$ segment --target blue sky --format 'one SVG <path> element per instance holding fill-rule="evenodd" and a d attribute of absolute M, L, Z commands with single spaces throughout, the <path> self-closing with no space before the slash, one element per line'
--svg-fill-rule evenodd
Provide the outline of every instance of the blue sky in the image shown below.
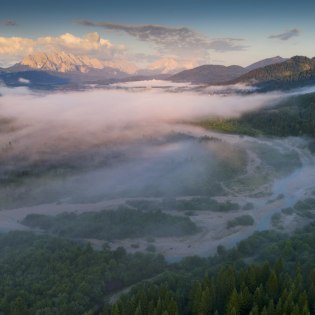
<path fill-rule="evenodd" d="M 0 15 L 0 56 L 1 64 L 16 61 L 25 53 L 40 49 L 46 49 L 46 42 L 50 41 L 59 48 L 73 52 L 90 54 L 100 58 L 123 58 L 135 62 L 152 61 L 164 57 L 177 58 L 183 60 L 194 59 L 198 63 L 213 63 L 246 65 L 257 60 L 277 55 L 288 57 L 295 55 L 315 56 L 315 42 L 314 38 L 315 22 L 313 15 L 315 11 L 315 1 L 268 0 L 262 1 L 255 0 L 225 1 L 199 0 L 162 0 L 158 1 L 120 0 L 59 1 L 43 0 L 2 0 Z M 86 33 L 99 33 L 101 39 L 108 41 L 110 45 L 101 45 L 99 50 L 95 47 L 91 48 L 69 47 L 58 38 L 63 34 L 69 33 L 74 36 L 71 41 L 83 39 Z M 163 29 L 140 28 L 145 25 L 160 25 Z M 12 51 L 12 37 L 21 39 L 15 42 L 17 52 Z M 37 42 L 40 37 L 49 37 L 43 46 L 43 41 Z M 30 39 L 34 41 L 26 44 L 26 39 Z M 86 41 L 82 40 L 81 44 L 85 45 Z M 4 46 L 11 45 L 10 49 Z"/>

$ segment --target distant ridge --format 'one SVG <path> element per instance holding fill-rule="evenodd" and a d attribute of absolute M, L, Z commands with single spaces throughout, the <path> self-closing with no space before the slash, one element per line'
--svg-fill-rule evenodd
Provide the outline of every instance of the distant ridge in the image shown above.
<path fill-rule="evenodd" d="M 273 88 L 281 87 L 285 88 L 286 86 L 290 88 L 296 85 L 311 84 L 315 83 L 315 58 L 311 59 L 303 56 L 295 56 L 281 63 L 270 65 L 257 69 L 251 71 L 227 83 L 245 83 L 259 85 L 263 87 Z"/>
<path fill-rule="evenodd" d="M 198 84 L 221 84 L 236 79 L 242 75 L 254 69 L 281 62 L 287 60 L 279 56 L 269 58 L 262 60 L 250 65 L 245 68 L 240 66 L 234 65 L 230 66 L 216 65 L 205 65 L 201 66 L 188 70 L 183 71 L 178 73 L 168 78 L 172 81 L 177 82 L 188 82 Z"/>
<path fill-rule="evenodd" d="M 280 63 L 285 61 L 289 59 L 286 58 L 283 58 L 279 56 L 275 56 L 277 57 L 273 57 L 261 60 L 250 65 L 246 67 L 247 72 L 254 70 L 258 68 L 264 67 L 270 65 Z"/>
<path fill-rule="evenodd" d="M 186 70 L 176 74 L 170 77 L 169 80 L 176 82 L 190 82 L 196 84 L 213 84 L 222 83 L 236 78 L 245 73 L 245 69 L 243 67 L 234 65 L 235 66 L 228 66 L 228 67 L 221 65 L 203 65 L 190 70 Z"/>

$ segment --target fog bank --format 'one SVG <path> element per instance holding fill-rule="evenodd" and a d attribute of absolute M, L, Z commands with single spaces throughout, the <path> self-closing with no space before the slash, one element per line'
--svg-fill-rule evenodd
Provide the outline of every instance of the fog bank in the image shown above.
<path fill-rule="evenodd" d="M 29 199 L 36 203 L 52 202 L 58 200 L 86 201 L 104 197 L 112 198 L 142 196 L 204 195 L 222 193 L 222 182 L 233 180 L 245 172 L 253 149 L 249 141 L 242 137 L 214 134 L 189 125 L 189 123 L 212 117 L 236 117 L 246 112 L 266 106 L 270 106 L 289 96 L 282 93 L 239 95 L 213 95 L 199 94 L 193 91 L 177 93 L 161 88 L 151 88 L 136 90 L 132 84 L 126 84 L 124 89 L 92 89 L 87 91 L 57 92 L 47 94 L 31 92 L 24 88 L 12 89 L 2 88 L 0 100 L 0 118 L 2 122 L 0 145 L 1 176 L 2 188 L 1 195 L 24 202 Z M 269 151 L 274 147 L 272 141 L 267 140 L 267 144 L 258 144 Z"/>

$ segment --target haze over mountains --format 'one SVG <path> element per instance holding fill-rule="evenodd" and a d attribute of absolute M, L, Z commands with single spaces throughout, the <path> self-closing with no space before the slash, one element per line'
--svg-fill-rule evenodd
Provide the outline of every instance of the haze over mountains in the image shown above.
<path fill-rule="evenodd" d="M 180 61 L 180 62 L 174 58 L 162 58 L 158 60 L 149 65 L 146 70 L 140 70 L 140 72 L 152 74 L 152 73 L 157 74 L 174 74 L 185 70 L 194 68 L 199 65 L 194 62 L 190 60 L 184 61 Z"/>
<path fill-rule="evenodd" d="M 63 73 L 69 73 L 73 72 L 88 73 L 92 71 L 99 70 L 109 71 L 114 69 L 119 73 L 129 75 L 144 75 L 167 74 L 173 74 L 182 70 L 194 68 L 196 64 L 190 61 L 184 62 L 180 62 L 173 58 L 162 58 L 150 64 L 143 70 L 134 64 L 124 59 L 103 60 L 86 56 L 78 56 L 71 53 L 67 53 L 63 51 L 41 52 L 40 51 L 33 54 L 31 54 L 23 58 L 19 65 L 34 69 L 46 71 L 51 71 Z"/>

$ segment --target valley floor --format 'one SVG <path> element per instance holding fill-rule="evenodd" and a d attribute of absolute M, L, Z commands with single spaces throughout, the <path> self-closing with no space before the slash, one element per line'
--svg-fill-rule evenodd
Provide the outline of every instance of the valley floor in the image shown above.
<path fill-rule="evenodd" d="M 146 239 L 127 239 L 108 242 L 100 240 L 88 239 L 95 248 L 102 248 L 104 242 L 113 249 L 122 246 L 129 252 L 145 251 L 151 243 L 157 252 L 162 254 L 170 261 L 178 261 L 183 257 L 195 255 L 206 256 L 215 253 L 218 245 L 222 245 L 229 249 L 255 232 L 270 229 L 276 229 L 289 233 L 309 222 L 310 218 L 304 217 L 296 212 L 284 214 L 281 209 L 292 208 L 300 200 L 312 197 L 315 187 L 313 180 L 315 173 L 313 166 L 315 162 L 315 158 L 305 151 L 300 150 L 299 154 L 303 165 L 292 172 L 287 176 L 272 181 L 259 187 L 249 197 L 248 192 L 243 194 L 236 190 L 226 188 L 228 195 L 213 198 L 219 202 L 231 202 L 239 205 L 241 209 L 226 212 L 200 211 L 182 211 L 171 209 L 163 211 L 173 215 L 184 216 L 189 215 L 190 219 L 200 228 L 200 232 L 192 236 L 176 237 L 160 237 L 150 241 Z M 126 205 L 134 199 L 130 198 L 124 199 L 120 198 L 94 203 L 74 204 L 62 203 L 48 204 L 0 211 L 0 231 L 5 232 L 12 230 L 30 230 L 20 222 L 29 214 L 36 214 L 55 215 L 66 212 L 82 213 L 92 211 L 100 211 L 106 209 L 114 209 L 121 205 Z M 250 215 L 254 220 L 254 224 L 247 226 L 240 225 L 228 228 L 228 222 L 243 215 Z M 248 176 L 252 176 L 260 161 L 252 157 L 247 168 Z M 161 202 L 161 198 L 136 198 L 152 202 Z M 197 196 L 184 196 L 176 198 L 180 200 L 191 200 Z M 273 218 L 278 213 L 277 223 Z M 246 209 L 248 203 L 252 206 Z"/>

